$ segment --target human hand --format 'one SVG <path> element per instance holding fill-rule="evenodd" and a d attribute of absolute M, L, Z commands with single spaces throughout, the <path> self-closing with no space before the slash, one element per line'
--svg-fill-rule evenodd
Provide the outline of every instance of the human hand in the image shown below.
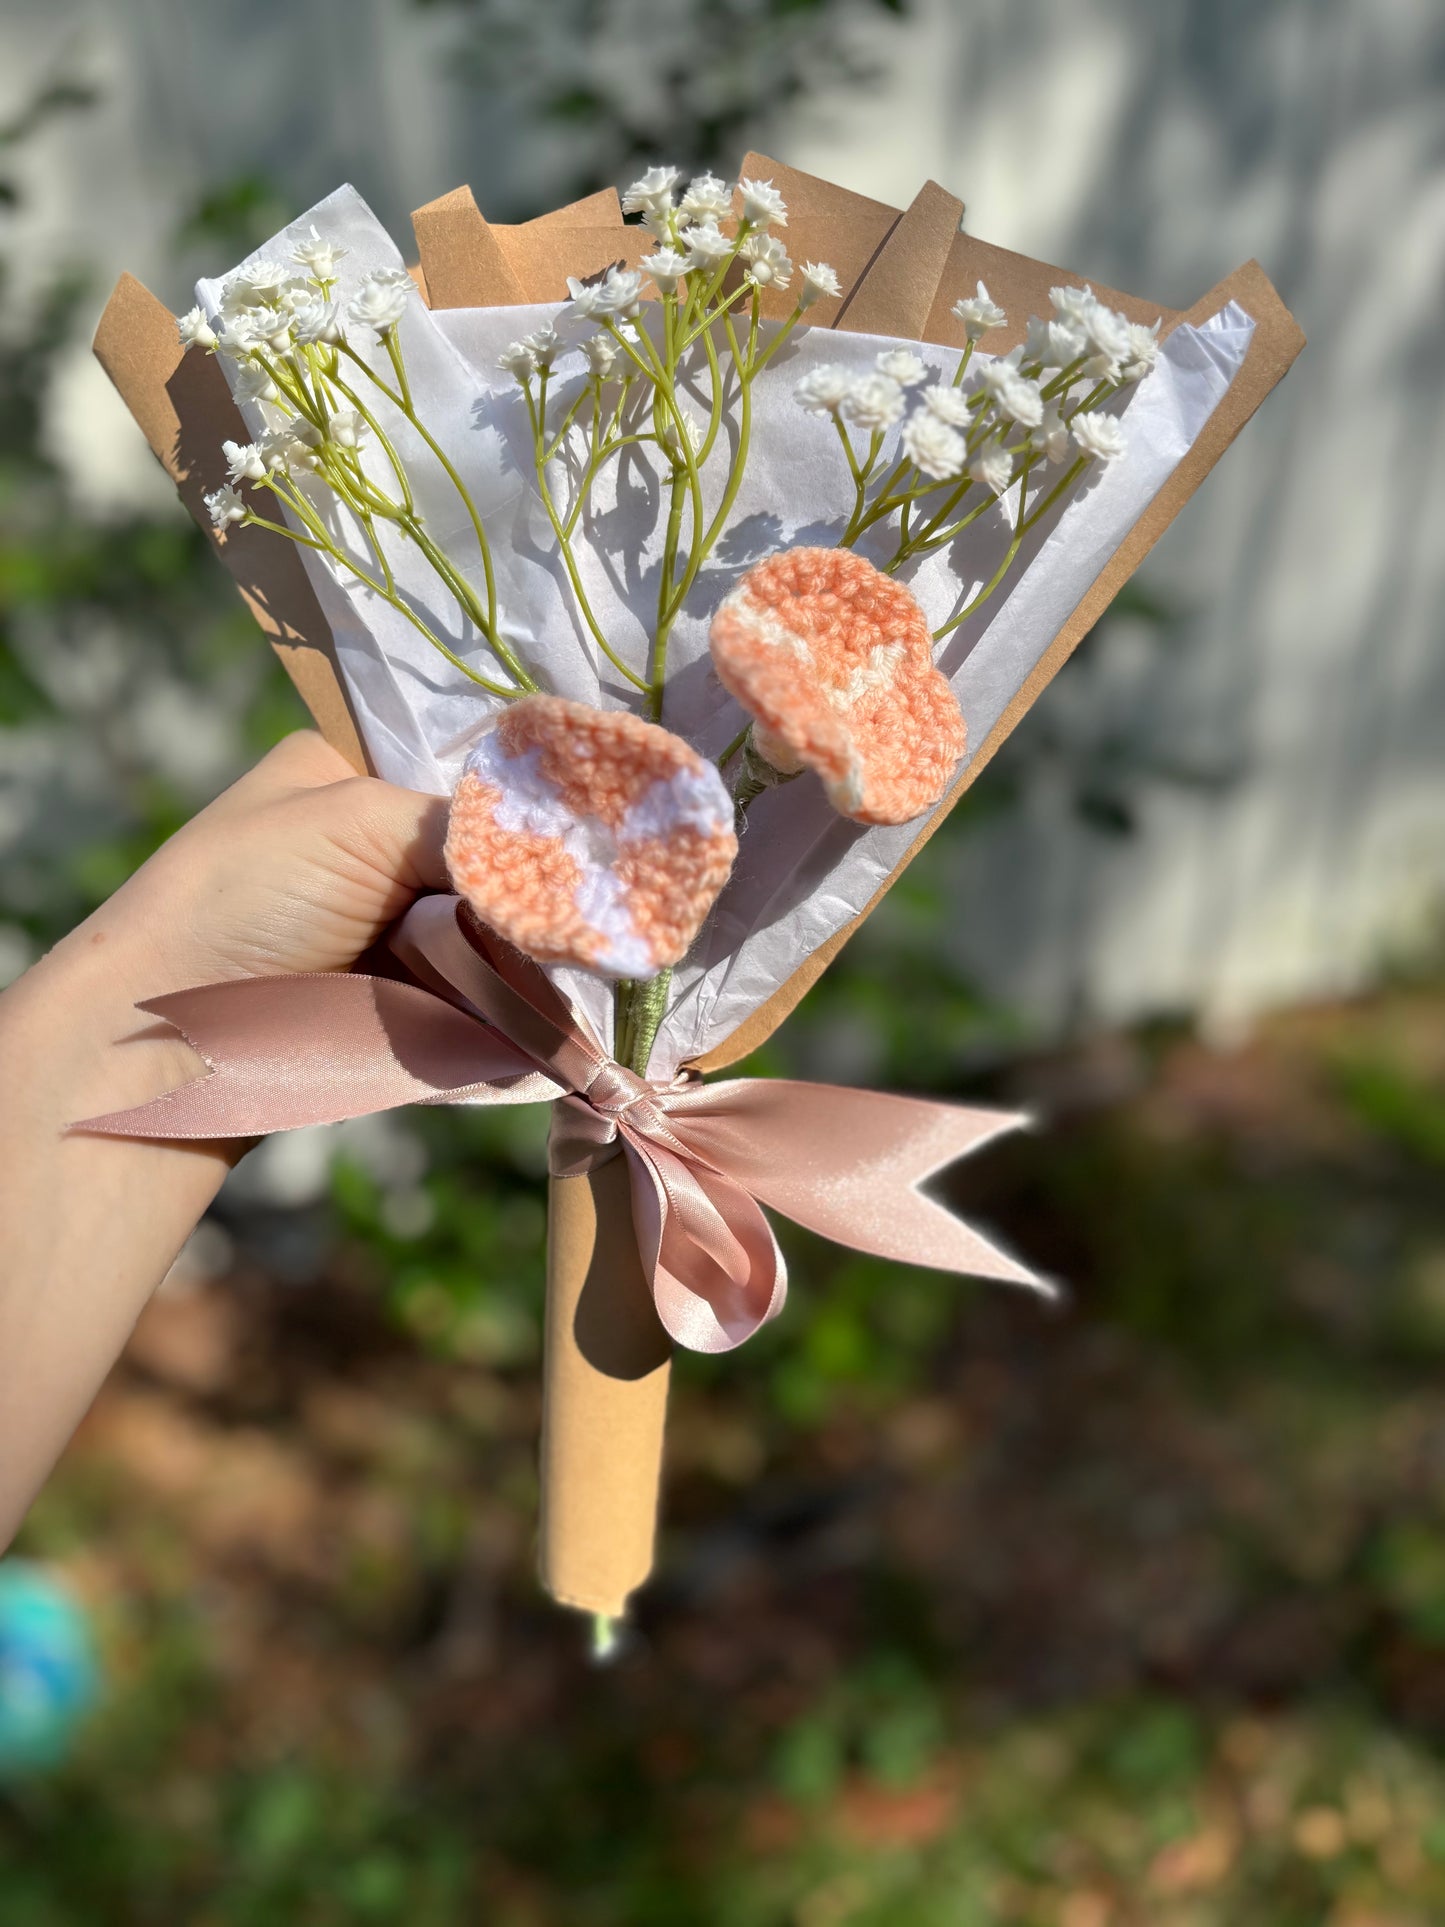
<path fill-rule="evenodd" d="M 148 1101 L 203 1069 L 184 1041 L 134 1008 L 140 1000 L 230 977 L 348 968 L 423 889 L 442 884 L 446 802 L 359 776 L 317 735 L 304 731 L 289 738 L 168 842 L 113 896 L 0 997 L 0 1550 L 122 1347 L 136 1317 L 206 1208 L 240 1145 L 129 1140 L 66 1132 L 73 1121 Z"/>
<path fill-rule="evenodd" d="M 303 730 L 289 737 L 166 843 L 66 944 L 111 945 L 125 957 L 127 978 L 149 971 L 153 980 L 145 995 L 232 977 L 346 969 L 422 891 L 447 883 L 442 855 L 447 802 L 357 774 L 317 733 Z"/>

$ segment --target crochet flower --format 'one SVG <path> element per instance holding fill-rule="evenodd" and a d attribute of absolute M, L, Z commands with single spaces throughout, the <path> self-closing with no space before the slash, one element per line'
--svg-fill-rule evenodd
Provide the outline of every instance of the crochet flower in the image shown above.
<path fill-rule="evenodd" d="M 964 720 L 949 684 L 933 664 L 931 630 L 922 608 L 906 588 L 848 549 L 799 548 L 778 553 L 752 568 L 718 608 L 711 627 L 712 656 L 722 683 L 755 718 L 754 738 L 759 755 L 783 774 L 810 767 L 819 773 L 833 807 L 856 821 L 877 824 L 905 823 L 931 809 L 944 795 L 967 743 Z"/>
<path fill-rule="evenodd" d="M 445 857 L 454 886 L 480 917 L 521 950 L 544 962 L 573 964 L 613 977 L 647 978 L 682 958 L 728 875 L 737 850 L 733 803 L 716 769 L 678 736 L 623 711 L 604 711 L 559 697 L 538 695 L 514 702 L 472 752 L 452 800 Z"/>

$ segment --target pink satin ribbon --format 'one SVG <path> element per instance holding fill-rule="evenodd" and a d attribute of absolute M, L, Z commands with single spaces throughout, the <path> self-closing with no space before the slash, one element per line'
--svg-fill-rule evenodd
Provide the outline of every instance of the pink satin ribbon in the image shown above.
<path fill-rule="evenodd" d="M 1045 1288 L 1043 1282 L 917 1188 L 930 1174 L 1024 1120 L 1005 1113 L 790 1080 L 733 1079 L 705 1084 L 687 1073 L 667 1085 L 651 1084 L 608 1057 L 539 968 L 484 927 L 452 896 L 434 896 L 415 903 L 389 941 L 412 981 L 348 973 L 251 978 L 194 988 L 139 1005 L 180 1031 L 211 1071 L 143 1106 L 84 1121 L 76 1130 L 171 1139 L 241 1137 L 368 1114 L 408 1103 L 512 1103 L 554 1100 L 550 1167 L 559 1177 L 584 1173 L 620 1151 L 628 1159 L 635 1236 L 661 1321 L 676 1343 L 704 1353 L 731 1350 L 783 1307 L 787 1270 L 762 1205 L 838 1243 L 888 1259 Z"/>

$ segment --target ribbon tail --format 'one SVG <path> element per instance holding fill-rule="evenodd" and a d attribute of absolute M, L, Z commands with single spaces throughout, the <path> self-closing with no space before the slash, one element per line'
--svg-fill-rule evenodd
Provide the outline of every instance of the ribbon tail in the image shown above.
<path fill-rule="evenodd" d="M 176 1029 L 206 1063 L 208 1073 L 147 1103 L 72 1124 L 70 1130 L 176 1140 L 243 1137 L 355 1117 L 411 1103 L 523 1102 L 553 1099 L 563 1090 L 499 1033 L 426 990 L 385 978 L 327 973 L 236 980 L 176 992 L 136 1006 Z"/>
<path fill-rule="evenodd" d="M 919 1188 L 931 1175 L 996 1137 L 1029 1123 L 1022 1115 L 789 1080 L 740 1079 L 705 1085 L 681 1095 L 670 1108 L 669 1123 L 689 1148 L 723 1171 L 765 1204 L 834 1242 L 883 1258 L 1019 1284 L 1054 1297 L 1056 1288 Z"/>
<path fill-rule="evenodd" d="M 755 1197 L 726 1174 L 682 1158 L 655 1140 L 635 1134 L 625 1123 L 621 1131 L 631 1179 L 634 1231 L 659 1318 L 675 1342 L 695 1352 L 718 1353 L 733 1350 L 782 1309 L 787 1287 L 786 1265 L 771 1228 Z"/>

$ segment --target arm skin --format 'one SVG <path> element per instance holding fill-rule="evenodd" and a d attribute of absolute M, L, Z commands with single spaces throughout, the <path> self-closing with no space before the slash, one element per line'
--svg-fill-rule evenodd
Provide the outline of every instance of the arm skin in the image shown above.
<path fill-rule="evenodd" d="M 121 890 L 0 996 L 0 1546 L 3 1550 L 128 1338 L 134 1322 L 246 1145 L 161 1143 L 63 1134 L 72 1121 L 147 1100 L 198 1073 L 198 1060 L 186 1045 L 133 1007 L 137 1000 L 229 977 L 348 968 L 423 889 L 444 886 L 445 801 L 358 776 L 318 735 L 303 731 L 284 742 L 166 844 Z"/>

